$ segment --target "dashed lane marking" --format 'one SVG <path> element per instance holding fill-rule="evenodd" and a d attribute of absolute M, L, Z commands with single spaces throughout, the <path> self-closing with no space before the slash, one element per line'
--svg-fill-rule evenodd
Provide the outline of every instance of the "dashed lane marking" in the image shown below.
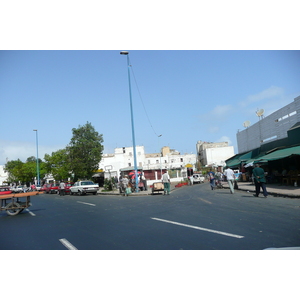
<path fill-rule="evenodd" d="M 169 223 L 176 225 L 187 227 L 203 231 L 205 231 L 218 234 L 227 236 L 237 238 L 244 238 L 244 236 L 242 236 L 225 232 L 209 229 L 196 226 L 194 226 L 186 224 L 175 222 L 167 220 L 157 218 L 153 218 L 151 219 L 159 221 Z"/>
<path fill-rule="evenodd" d="M 199 196 L 198 200 L 199 199 L 204 202 L 210 204 L 211 204 L 213 203 L 209 201 L 201 198 Z"/>
<path fill-rule="evenodd" d="M 67 240 L 64 238 L 63 239 L 59 239 L 59 240 L 67 249 L 72 250 L 79 250 Z"/>
<path fill-rule="evenodd" d="M 77 202 L 79 203 L 93 206 L 95 206 L 97 205 L 89 203 L 78 201 Z"/>
<path fill-rule="evenodd" d="M 29 212 L 30 215 L 35 216 L 37 216 L 35 214 L 28 209 L 24 209 Z"/>

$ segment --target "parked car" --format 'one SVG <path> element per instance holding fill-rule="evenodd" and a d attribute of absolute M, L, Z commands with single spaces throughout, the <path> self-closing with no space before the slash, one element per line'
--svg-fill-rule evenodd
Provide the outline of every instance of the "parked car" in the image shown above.
<path fill-rule="evenodd" d="M 0 189 L 0 195 L 5 195 L 13 193 L 12 192 L 9 186 L 1 186 Z"/>
<path fill-rule="evenodd" d="M 204 183 L 205 177 L 203 175 L 199 174 L 193 174 L 193 183 Z"/>
<path fill-rule="evenodd" d="M 68 182 L 66 183 L 65 184 L 65 192 L 66 194 L 70 194 L 71 192 L 70 187 L 73 186 L 73 183 Z M 58 192 L 60 192 L 60 186 L 58 189 Z"/>
<path fill-rule="evenodd" d="M 36 185 L 36 187 L 35 187 L 37 191 L 40 191 L 41 189 L 41 185 Z"/>
<path fill-rule="evenodd" d="M 46 193 L 50 193 L 50 191 L 52 184 L 46 184 L 45 191 Z"/>
<path fill-rule="evenodd" d="M 39 191 L 43 192 L 42 191 L 46 192 L 47 186 L 47 184 L 44 184 L 40 189 Z"/>
<path fill-rule="evenodd" d="M 95 182 L 89 181 L 79 181 L 74 184 L 74 185 L 70 187 L 70 192 L 71 196 L 73 194 L 83 195 L 89 193 L 93 193 L 95 196 L 99 188 L 98 184 L 93 183 Z"/>
<path fill-rule="evenodd" d="M 11 191 L 14 193 L 19 193 L 23 192 L 24 188 L 22 185 L 17 186 L 13 187 L 12 186 Z"/>
<path fill-rule="evenodd" d="M 55 183 L 57 184 L 51 184 L 50 190 L 50 194 L 57 193 L 58 193 L 59 183 Z"/>

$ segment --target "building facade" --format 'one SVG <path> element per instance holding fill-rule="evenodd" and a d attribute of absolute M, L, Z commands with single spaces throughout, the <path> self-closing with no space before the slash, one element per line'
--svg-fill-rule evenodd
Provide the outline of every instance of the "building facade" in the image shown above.
<path fill-rule="evenodd" d="M 196 161 L 196 154 L 180 154 L 179 152 L 168 147 L 163 147 L 160 153 L 154 153 L 146 154 L 145 151 L 144 146 L 136 146 L 137 164 L 137 168 L 143 170 L 145 177 L 149 180 L 159 180 L 161 176 L 162 171 L 166 169 L 168 170 L 171 177 L 176 178 L 182 178 L 186 176 L 187 166 L 195 169 Z M 127 170 L 134 169 L 133 147 L 124 147 L 120 148 L 115 148 L 114 154 L 104 154 L 99 165 L 99 170 L 102 170 L 105 174 L 105 178 L 111 176 L 115 176 L 119 177 L 121 170 Z"/>
<path fill-rule="evenodd" d="M 8 174 L 5 170 L 4 172 L 4 166 L 2 165 L 0 165 L 0 186 L 3 185 L 5 185 L 8 178 Z"/>
<path fill-rule="evenodd" d="M 265 117 L 262 115 L 259 121 L 251 126 L 237 133 L 237 144 L 239 153 L 243 153 L 263 146 L 275 142 L 280 143 L 279 141 L 287 138 L 289 131 L 296 123 L 300 122 L 300 95 L 294 99 L 294 101 L 280 109 L 270 115 Z"/>
<path fill-rule="evenodd" d="M 217 143 L 198 141 L 196 145 L 197 153 L 197 159 L 200 164 L 200 166 L 204 167 L 207 166 L 225 166 L 225 162 L 226 160 L 234 155 L 234 147 L 232 146 L 228 146 L 228 142 L 221 142 Z"/>

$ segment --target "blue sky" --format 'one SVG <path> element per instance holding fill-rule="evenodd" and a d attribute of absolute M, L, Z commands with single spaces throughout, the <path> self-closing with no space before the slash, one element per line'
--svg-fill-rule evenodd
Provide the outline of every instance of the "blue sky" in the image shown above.
<path fill-rule="evenodd" d="M 183 4 L 166 1 L 154 1 L 149 5 L 132 1 L 109 1 L 105 3 L 89 0 L 84 2 L 52 1 L 51 5 L 46 1 L 37 5 L 35 0 L 4 2 L 1 8 L 0 81 L 0 100 L 2 111 L 0 122 L 0 166 L 8 160 L 22 159 L 36 155 L 36 135 L 33 129 L 38 129 L 39 147 L 39 158 L 65 147 L 71 139 L 72 129 L 90 122 L 104 138 L 104 153 L 113 153 L 115 147 L 132 146 L 131 124 L 126 57 L 118 53 L 123 50 L 129 50 L 132 69 L 131 78 L 136 144 L 145 146 L 146 153 L 158 152 L 162 146 L 168 146 L 183 153 L 195 153 L 197 140 L 210 142 L 227 141 L 237 149 L 236 132 L 243 129 L 243 124 L 247 119 L 253 124 L 258 121 L 255 111 L 263 107 L 266 116 L 289 103 L 300 94 L 300 54 L 299 50 L 298 27 L 298 10 L 294 1 L 287 0 L 284 7 L 273 1 L 252 1 L 251 5 L 238 3 L 234 0 L 225 1 L 187 1 Z"/>
<path fill-rule="evenodd" d="M 6 106 L 0 122 L 2 130 L 0 141 L 0 164 L 5 164 L 6 160 L 20 159 L 25 161 L 27 157 L 36 155 L 36 137 L 33 129 L 38 129 L 39 149 L 39 157 L 65 147 L 70 141 L 72 129 L 89 121 L 104 138 L 104 153 L 112 153 L 115 147 L 132 146 L 131 124 L 126 56 L 118 54 L 122 50 L 130 50 L 129 56 L 132 67 L 131 82 L 135 129 L 136 145 L 144 145 L 146 153 L 158 152 L 159 147 L 168 146 L 183 153 L 195 153 L 197 140 L 212 142 L 227 141 L 234 146 L 237 154 L 236 130 L 244 130 L 243 122 L 249 120 L 252 124 L 258 121 L 255 110 L 263 108 L 266 116 L 289 103 L 300 94 L 300 51 L 219 51 L 141 50 L 120 49 L 121 50 L 82 51 L 0 51 L 0 102 Z"/>

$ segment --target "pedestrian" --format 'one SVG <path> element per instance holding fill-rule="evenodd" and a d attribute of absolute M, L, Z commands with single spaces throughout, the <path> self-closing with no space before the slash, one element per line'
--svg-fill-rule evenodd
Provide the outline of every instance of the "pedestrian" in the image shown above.
<path fill-rule="evenodd" d="M 164 185 L 164 195 L 169 195 L 170 193 L 170 178 L 168 173 L 167 170 L 164 170 L 164 174 L 162 176 L 162 181 Z"/>
<path fill-rule="evenodd" d="M 141 178 L 144 186 L 144 190 L 147 191 L 147 184 L 146 177 L 145 179 L 144 173 L 143 173 Z"/>
<path fill-rule="evenodd" d="M 65 196 L 65 185 L 64 181 L 61 181 L 60 185 L 59 186 L 59 192 L 60 196 Z"/>
<path fill-rule="evenodd" d="M 259 164 L 256 164 L 252 174 L 254 178 L 255 188 L 255 194 L 253 194 L 254 197 L 258 197 L 260 192 L 260 188 L 262 188 L 263 194 L 266 199 L 268 195 L 266 188 L 266 180 L 264 171 L 260 166 Z"/>
<path fill-rule="evenodd" d="M 193 181 L 194 179 L 192 174 L 189 178 L 190 182 L 190 185 L 193 185 Z"/>
<path fill-rule="evenodd" d="M 121 179 L 120 183 L 121 189 L 122 187 L 122 192 L 124 192 L 124 195 L 128 196 L 128 194 L 129 194 L 127 189 L 128 189 L 129 180 L 127 175 L 126 175 Z"/>
<path fill-rule="evenodd" d="M 227 180 L 230 190 L 231 194 L 235 193 L 234 192 L 234 188 L 235 176 L 233 171 L 230 167 L 226 167 L 228 168 L 224 171 L 224 175 L 226 176 Z"/>
<path fill-rule="evenodd" d="M 211 189 L 214 190 L 215 186 L 215 174 L 212 170 L 211 168 L 210 171 L 208 173 L 208 179 L 210 183 Z"/>

